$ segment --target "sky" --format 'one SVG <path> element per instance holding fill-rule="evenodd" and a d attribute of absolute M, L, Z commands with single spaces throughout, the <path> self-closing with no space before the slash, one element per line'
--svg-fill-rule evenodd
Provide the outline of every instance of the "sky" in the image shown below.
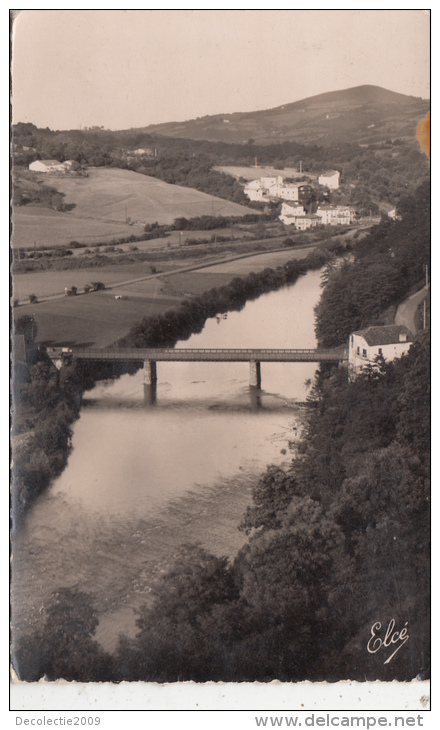
<path fill-rule="evenodd" d="M 430 19 L 428 10 L 353 10 L 22 10 L 14 21 L 12 36 L 12 98 L 13 122 L 29 122 L 52 129 L 70 129 L 96 125 L 111 129 L 124 129 L 158 123 L 186 120 L 210 114 L 267 109 L 325 92 L 366 84 L 376 85 L 405 94 L 426 98 L 430 97 Z"/>

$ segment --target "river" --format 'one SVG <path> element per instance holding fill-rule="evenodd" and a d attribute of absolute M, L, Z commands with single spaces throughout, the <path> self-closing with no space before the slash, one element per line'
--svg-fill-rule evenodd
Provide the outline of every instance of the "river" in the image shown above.
<path fill-rule="evenodd" d="M 62 586 L 76 587 L 93 595 L 101 618 L 96 637 L 106 649 L 113 650 L 120 632 L 130 636 L 135 633 L 135 609 L 147 600 L 151 581 L 166 570 L 181 544 L 196 542 L 217 555 L 234 555 L 246 539 L 237 527 L 250 500 L 252 485 L 269 462 L 287 466 L 292 457 L 289 447 L 301 430 L 301 417 L 298 401 L 305 400 L 316 366 L 310 363 L 261 363 L 262 392 L 249 389 L 249 363 L 158 363 L 157 401 L 152 406 L 145 401 L 142 372 L 99 383 L 85 395 L 80 418 L 74 426 L 73 445 L 66 470 L 30 508 L 23 527 L 13 544 L 12 615 L 16 636 L 27 631 L 54 590 Z M 316 346 L 313 309 L 320 296 L 320 271 L 307 273 L 294 285 L 247 303 L 243 310 L 208 320 L 202 332 L 176 347 L 308 348 Z"/>

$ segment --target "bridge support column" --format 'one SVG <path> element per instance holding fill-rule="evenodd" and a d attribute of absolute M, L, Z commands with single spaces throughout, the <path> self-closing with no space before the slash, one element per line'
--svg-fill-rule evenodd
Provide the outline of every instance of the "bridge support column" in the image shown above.
<path fill-rule="evenodd" d="M 143 381 L 145 385 L 149 385 L 157 383 L 157 372 L 156 361 L 146 360 L 148 361 L 144 361 L 144 370 L 143 368 L 144 376 Z"/>
<path fill-rule="evenodd" d="M 261 366 L 260 362 L 256 361 L 250 361 L 250 376 L 249 383 L 250 387 L 254 388 L 261 389 Z"/>
<path fill-rule="evenodd" d="M 144 394 L 144 406 L 152 406 L 156 404 L 157 398 L 157 381 L 149 384 L 145 383 L 143 384 Z"/>

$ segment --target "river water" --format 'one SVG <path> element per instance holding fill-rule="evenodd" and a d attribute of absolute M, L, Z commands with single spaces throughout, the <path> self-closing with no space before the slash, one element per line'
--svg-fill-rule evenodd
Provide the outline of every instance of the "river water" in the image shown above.
<path fill-rule="evenodd" d="M 74 426 L 73 447 L 65 472 L 31 507 L 23 528 L 14 543 L 12 594 L 12 616 L 17 636 L 38 618 L 41 605 L 49 599 L 52 591 L 62 586 L 76 587 L 93 595 L 101 617 L 96 638 L 111 651 L 119 634 L 134 635 L 136 608 L 147 600 L 151 581 L 166 570 L 181 544 L 196 542 L 215 554 L 233 556 L 246 539 L 237 527 L 250 500 L 252 485 L 269 462 L 287 466 L 290 461 L 289 442 L 294 441 L 302 428 L 298 402 L 305 400 L 316 366 L 310 363 L 261 363 L 262 391 L 249 390 L 249 363 L 158 363 L 157 395 L 154 405 L 149 405 L 144 393 L 142 372 L 99 384 L 85 395 L 81 416 Z M 292 286 L 248 302 L 242 311 L 208 320 L 202 332 L 176 347 L 307 348 L 316 346 L 313 309 L 320 296 L 320 272 L 310 272 Z"/>

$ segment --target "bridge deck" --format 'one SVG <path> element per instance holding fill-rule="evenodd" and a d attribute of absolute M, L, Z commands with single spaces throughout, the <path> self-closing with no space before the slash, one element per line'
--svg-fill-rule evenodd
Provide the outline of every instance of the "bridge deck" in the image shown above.
<path fill-rule="evenodd" d="M 48 348 L 47 352 L 51 358 L 60 358 L 71 357 L 82 360 L 107 361 L 130 361 L 135 362 L 154 361 L 158 362 L 163 361 L 213 361 L 248 362 L 252 361 L 261 362 L 338 362 L 348 360 L 348 351 L 342 348 L 332 349 L 252 349 L 208 348 L 204 349 L 184 348 L 138 348 L 105 350 L 96 348 Z"/>

